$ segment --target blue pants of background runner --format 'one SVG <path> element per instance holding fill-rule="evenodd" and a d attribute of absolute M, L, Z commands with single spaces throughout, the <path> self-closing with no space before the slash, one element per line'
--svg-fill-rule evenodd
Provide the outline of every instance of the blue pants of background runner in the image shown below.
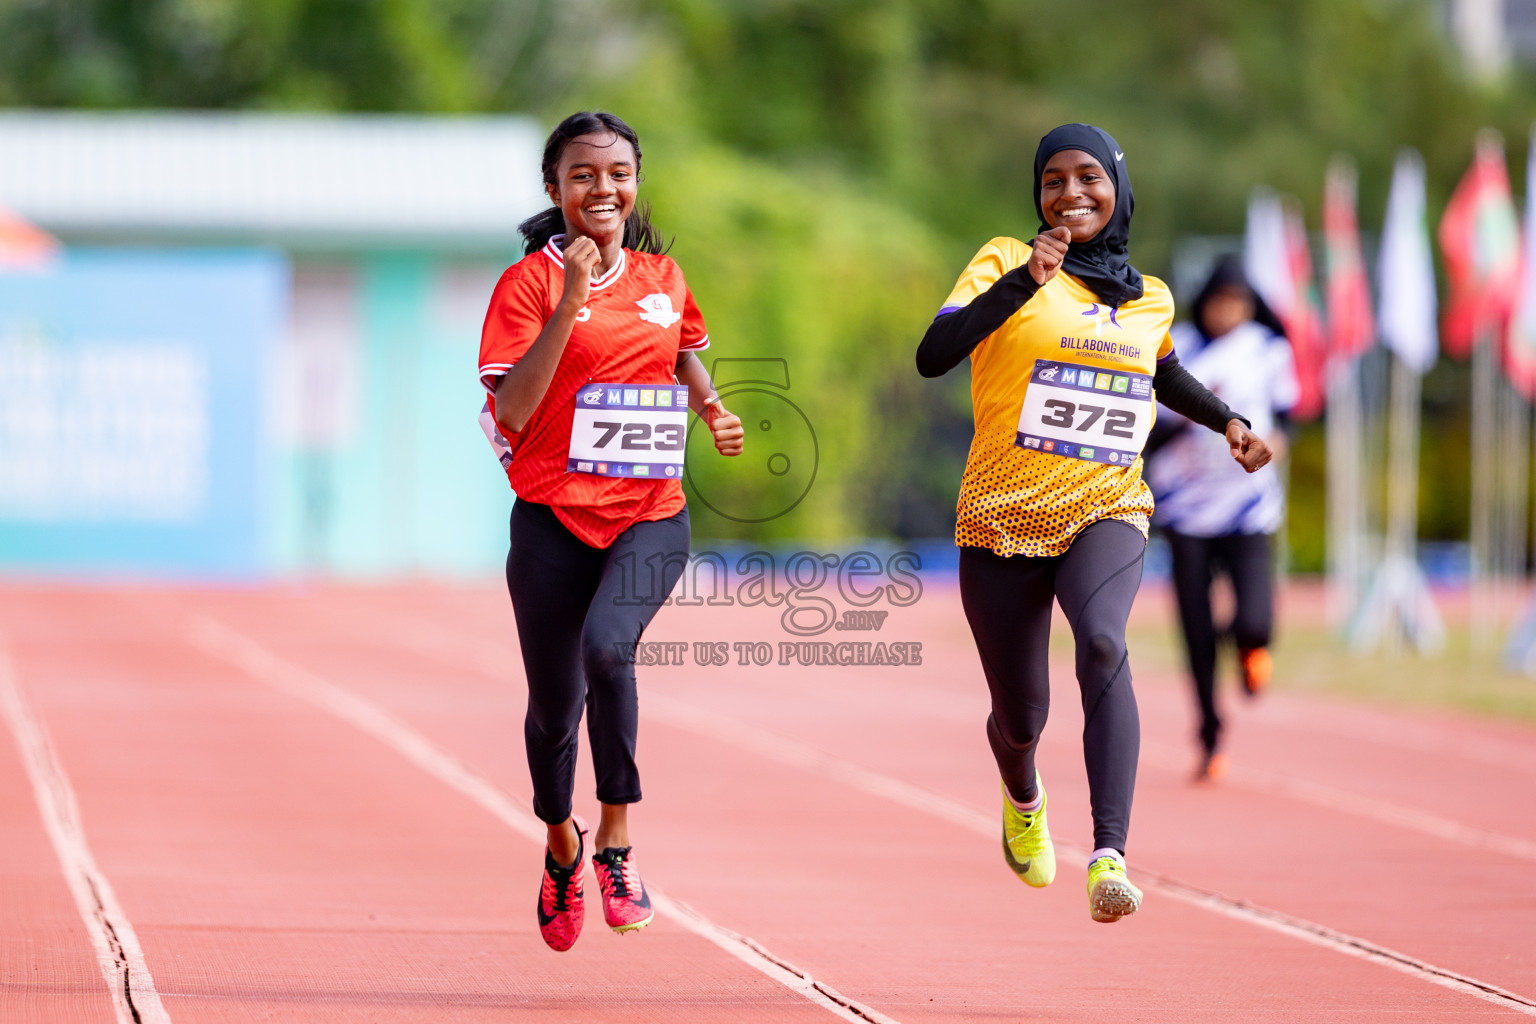
<path fill-rule="evenodd" d="M 512 510 L 506 575 L 518 631 L 529 695 L 524 731 L 537 817 L 551 825 L 570 817 L 580 721 L 585 707 L 599 802 L 609 804 L 637 803 L 642 797 L 635 759 L 638 710 L 633 648 L 682 573 L 688 557 L 690 532 L 687 508 L 668 519 L 635 524 L 606 549 L 593 548 L 575 537 L 547 506 L 518 500 Z"/>
<path fill-rule="evenodd" d="M 1059 601 L 1075 637 L 1076 667 L 1084 715 L 1083 748 L 1090 790 L 1095 848 L 1125 849 L 1139 753 L 1139 716 L 1131 682 L 1125 638 L 1128 615 L 1140 583 L 1145 542 L 1140 532 L 1126 523 L 1106 519 L 1082 529 L 1064 554 L 1050 557 L 1000 556 L 987 549 L 965 547 L 960 552 L 959 578 L 963 606 L 977 645 L 993 703 L 986 729 L 1001 776 L 1016 801 L 1027 802 L 1035 798 L 1035 752 L 1049 709 L 1048 648 L 1053 600 Z"/>

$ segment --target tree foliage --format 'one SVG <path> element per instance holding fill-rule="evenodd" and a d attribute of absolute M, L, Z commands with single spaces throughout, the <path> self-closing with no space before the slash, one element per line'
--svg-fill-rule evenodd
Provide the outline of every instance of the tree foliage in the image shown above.
<path fill-rule="evenodd" d="M 589 0 L 0 0 L 0 102 L 11 105 L 110 108 L 151 107 L 179 109 L 261 108 L 303 110 L 451 112 L 540 109 L 577 82 L 591 35 L 576 30 L 598 8 Z"/>
<path fill-rule="evenodd" d="M 577 108 L 603 106 L 629 118 L 645 139 L 647 186 L 715 333 L 718 353 L 782 357 L 791 364 L 795 394 L 817 426 L 824 459 L 815 491 L 793 515 L 769 525 L 707 524 L 725 534 L 944 533 L 968 433 L 964 373 L 934 384 L 915 378 L 910 351 L 964 260 L 989 236 L 1034 234 L 1030 168 L 1037 138 L 1062 121 L 1086 120 L 1106 127 L 1124 147 L 1139 199 L 1131 255 L 1147 272 L 1165 274 L 1179 236 L 1240 232 L 1246 196 L 1260 182 L 1301 197 L 1315 224 L 1326 158 L 1342 150 L 1360 163 L 1362 223 L 1378 224 L 1396 149 L 1411 144 L 1426 154 L 1434 212 L 1467 164 L 1474 131 L 1487 124 L 1520 141 L 1536 111 L 1536 91 L 1525 69 L 1490 89 L 1471 84 L 1449 46 L 1439 4 L 1423 0 L 1172 0 L 1153 5 L 1128 0 L 448 0 L 0 0 L 0 104 L 53 106 L 534 113 L 551 121 Z M 1426 474 L 1459 475 L 1456 451 L 1426 451 Z M 1298 450 L 1300 498 L 1308 502 L 1312 463 L 1305 436 Z M 1462 522 L 1436 503 L 1427 523 L 1454 533 Z"/>

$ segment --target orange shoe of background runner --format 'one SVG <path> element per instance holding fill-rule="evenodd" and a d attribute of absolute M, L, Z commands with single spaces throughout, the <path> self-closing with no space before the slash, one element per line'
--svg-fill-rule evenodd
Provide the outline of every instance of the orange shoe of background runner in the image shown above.
<path fill-rule="evenodd" d="M 1248 696 L 1253 697 L 1258 695 L 1266 689 L 1269 684 L 1273 669 L 1272 658 L 1266 647 L 1260 647 L 1240 651 L 1240 661 L 1244 690 Z"/>
<path fill-rule="evenodd" d="M 1227 754 L 1220 752 L 1213 752 L 1203 756 L 1194 775 L 1193 781 L 1197 784 L 1216 784 L 1222 782 L 1229 772 L 1230 762 Z"/>

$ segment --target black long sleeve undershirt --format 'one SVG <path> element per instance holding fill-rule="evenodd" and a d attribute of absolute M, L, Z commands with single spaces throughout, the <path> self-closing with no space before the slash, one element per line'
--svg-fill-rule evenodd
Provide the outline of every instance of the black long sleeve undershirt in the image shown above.
<path fill-rule="evenodd" d="M 927 330 L 917 350 L 916 362 L 919 373 L 925 377 L 939 377 L 955 367 L 1037 293 L 1040 287 L 1029 273 L 1026 265 L 1011 270 L 965 307 L 937 317 Z M 1229 422 L 1235 418 L 1250 426 L 1248 420 L 1234 412 L 1181 365 L 1174 353 L 1158 362 L 1153 379 L 1157 400 L 1171 410 L 1218 433 L 1224 433 Z"/>
<path fill-rule="evenodd" d="M 917 369 L 922 376 L 932 378 L 942 376 L 966 358 L 980 342 L 995 331 L 1037 293 L 1040 287 L 1029 273 L 1026 264 L 1004 274 L 986 291 L 958 310 L 940 315 L 929 327 L 917 350 Z"/>
<path fill-rule="evenodd" d="M 1181 365 L 1176 354 L 1171 354 L 1159 362 L 1153 378 L 1153 385 L 1157 400 L 1168 409 L 1223 435 L 1231 420 L 1236 419 L 1251 428 L 1251 421 L 1234 411 L 1221 399 L 1213 393 Z"/>

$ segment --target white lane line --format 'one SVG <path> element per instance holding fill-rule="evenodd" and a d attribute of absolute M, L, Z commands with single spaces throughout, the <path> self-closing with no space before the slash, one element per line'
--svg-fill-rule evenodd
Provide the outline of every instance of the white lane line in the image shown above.
<path fill-rule="evenodd" d="M 642 714 L 661 722 L 761 756 L 942 819 L 994 840 L 1000 834 L 999 818 L 960 803 L 947 796 L 833 756 L 806 744 L 649 690 L 641 702 Z M 1194 887 L 1164 875 L 1137 869 L 1136 881 L 1170 898 L 1352 957 L 1359 958 L 1406 973 L 1418 979 L 1536 1017 L 1535 1000 L 1363 939 L 1296 917 Z M 1063 859 L 1086 869 L 1089 848 L 1056 840 L 1057 851 L 1072 855 Z"/>
<path fill-rule="evenodd" d="M 1432 759 L 1470 761 L 1529 776 L 1536 773 L 1536 755 L 1531 748 L 1478 727 L 1469 714 L 1457 711 L 1449 722 L 1427 721 L 1424 716 L 1433 712 L 1421 710 L 1411 715 L 1399 715 L 1388 718 L 1320 696 L 1307 696 L 1293 692 L 1281 692 L 1265 702 L 1262 724 L 1312 736 L 1321 732 L 1405 751 L 1429 755 Z M 1459 720 L 1466 718 L 1468 729 L 1457 728 Z"/>
<path fill-rule="evenodd" d="M 111 886 L 96 863 L 85 838 L 76 797 L 39 718 L 23 690 L 9 650 L 0 641 L 0 711 L 8 723 L 33 788 L 42 821 L 92 943 L 113 1004 L 118 1024 L 170 1024 L 170 1019 L 159 998 L 136 935 Z"/>
<path fill-rule="evenodd" d="M 1235 765 L 1228 780 L 1229 784 L 1346 814 L 1483 851 L 1536 862 L 1536 842 L 1473 827 L 1443 816 L 1261 769 Z M 433 625 L 417 622 L 395 622 L 387 634 L 391 644 L 439 662 L 460 666 L 500 681 L 521 662 L 515 648 L 480 638 L 468 645 L 457 634 Z M 1165 770 L 1184 771 L 1188 763 L 1184 754 L 1173 747 L 1143 738 L 1142 751 L 1145 761 Z M 923 713 L 942 714 L 945 705 L 938 703 Z M 937 696 L 938 691 L 918 685 L 915 689 Z M 643 695 L 648 699 L 653 690 L 648 687 Z"/>
<path fill-rule="evenodd" d="M 1248 766 L 1236 766 L 1226 780 L 1227 785 L 1294 800 L 1485 851 L 1536 862 L 1536 842 L 1472 827 L 1419 808 L 1413 808 L 1353 793 L 1334 787 Z M 1141 751 L 1152 756 L 1146 759 L 1166 770 L 1181 771 L 1187 769 L 1188 759 L 1172 747 L 1144 740 Z"/>
<path fill-rule="evenodd" d="M 324 710 L 385 744 L 419 768 L 465 796 L 518 833 L 542 846 L 547 836 L 544 824 L 501 789 L 421 734 L 388 714 L 382 707 L 276 655 L 252 639 L 207 616 L 198 616 L 189 624 L 188 637 L 197 647 L 238 667 L 254 679 L 278 691 Z M 672 899 L 648 882 L 647 886 L 656 910 L 773 980 L 842 1019 L 863 1024 L 900 1024 L 894 1019 L 842 995 L 749 938 L 716 924 L 682 902 Z"/>
<path fill-rule="evenodd" d="M 646 687 L 639 707 L 643 716 L 716 740 L 729 735 L 732 749 L 742 749 L 951 822 L 991 838 L 1000 834 L 995 816 L 958 803 L 950 797 L 829 755 L 814 747 L 672 698 Z M 1147 879 L 1147 887 L 1179 901 L 1347 955 L 1387 966 L 1429 982 L 1536 1017 L 1536 1001 L 1485 982 L 1428 963 L 1385 946 L 1250 903 L 1217 894 L 1138 868 L 1137 880 Z M 460 665 L 499 678 L 517 664 L 515 651 L 493 643 L 464 644 L 448 631 L 421 623 L 396 623 L 387 636 L 392 643 L 443 663 Z M 1084 870 L 1090 848 L 1057 840 L 1058 849 L 1075 857 Z"/>

